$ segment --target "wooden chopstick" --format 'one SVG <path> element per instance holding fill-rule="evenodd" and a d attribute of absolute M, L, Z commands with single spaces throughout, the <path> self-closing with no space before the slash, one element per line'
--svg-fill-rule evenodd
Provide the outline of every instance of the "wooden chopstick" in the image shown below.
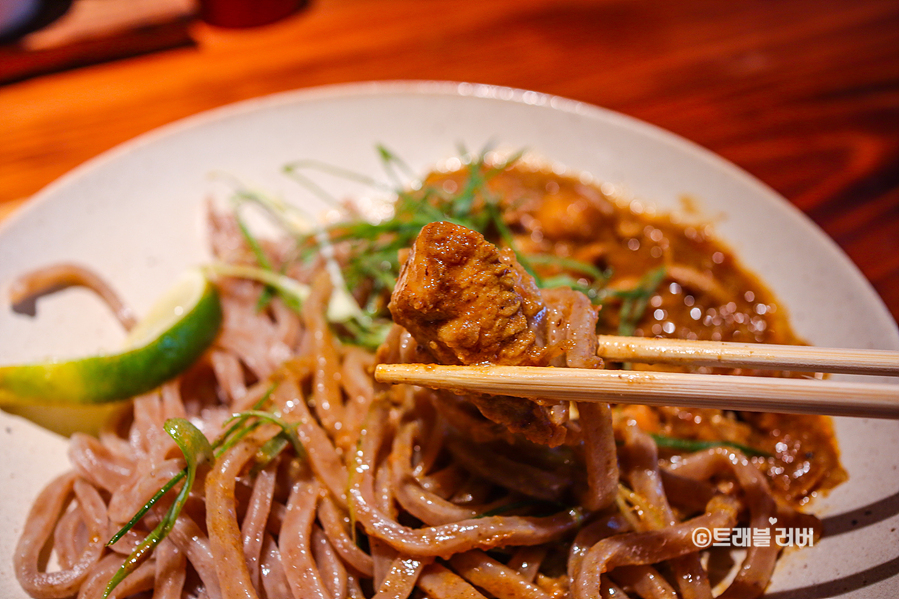
<path fill-rule="evenodd" d="M 499 366 L 449 366 L 414 364 L 381 364 L 375 369 L 375 380 L 385 383 L 403 383 L 448 390 L 461 394 L 473 393 L 567 400 L 641 404 L 663 406 L 701 407 L 733 410 L 899 419 L 899 385 L 878 383 L 862 383 L 805 379 L 635 371 Z"/>
<path fill-rule="evenodd" d="M 793 371 L 874 375 L 899 376 L 899 352 L 884 350 L 844 349 L 803 346 L 758 344 L 612 336 L 600 335 L 598 339 L 598 355 L 607 360 L 618 362 L 663 363 L 682 365 L 695 365 Z"/>

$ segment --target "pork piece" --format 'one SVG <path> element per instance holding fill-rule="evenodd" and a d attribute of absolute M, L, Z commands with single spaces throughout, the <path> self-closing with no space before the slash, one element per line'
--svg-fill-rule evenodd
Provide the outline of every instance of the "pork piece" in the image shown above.
<path fill-rule="evenodd" d="M 389 306 L 395 322 L 406 329 L 423 349 L 442 364 L 464 364 L 545 365 L 558 351 L 546 351 L 548 309 L 533 279 L 516 261 L 511 251 L 498 249 L 477 232 L 444 221 L 423 227 L 402 269 Z M 524 436 L 532 442 L 553 446 L 563 443 L 566 437 L 567 403 L 499 396 L 472 395 L 468 398 L 486 418 Z"/>
<path fill-rule="evenodd" d="M 546 308 L 534 281 L 517 262 L 510 250 L 499 250 L 479 233 L 449 222 L 436 222 L 423 227 L 401 271 L 389 305 L 394 321 L 402 326 L 442 364 L 476 364 L 539 365 L 543 359 L 543 330 Z"/>

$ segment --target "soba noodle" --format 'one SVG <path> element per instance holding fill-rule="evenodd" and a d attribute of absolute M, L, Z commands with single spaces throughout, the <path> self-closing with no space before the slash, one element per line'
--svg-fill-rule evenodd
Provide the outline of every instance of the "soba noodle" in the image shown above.
<path fill-rule="evenodd" d="M 113 590 L 110 597 L 197 598 L 468 598 L 711 597 L 718 575 L 707 571 L 693 531 L 747 527 L 772 533 L 774 527 L 817 526 L 796 508 L 817 491 L 839 482 L 836 452 L 828 435 L 809 432 L 824 421 L 786 420 L 794 443 L 788 452 L 817 451 L 831 462 L 811 464 L 808 484 L 785 485 L 771 426 L 758 416 L 629 406 L 537 404 L 510 398 L 468 398 L 405 386 L 385 387 L 372 381 L 375 353 L 353 343 L 352 331 L 328 319 L 329 302 L 335 292 L 326 259 L 315 253 L 297 261 L 295 240 L 262 244 L 272 268 L 312 288 L 300 311 L 258 282 L 225 276 L 217 280 L 225 317 L 222 332 L 205 357 L 180 378 L 134 400 L 130 415 L 95 438 L 75 433 L 68 451 L 73 470 L 51 482 L 36 500 L 18 541 L 14 570 L 24 590 L 36 598 L 101 597 L 114 573 L 161 519 L 172 500 L 169 493 L 111 548 L 103 544 L 186 464 L 177 446 L 162 428 L 168 418 L 187 418 L 211 440 L 221 435 L 232 415 L 256 408 L 272 413 L 288 424 L 303 448 L 298 455 L 275 423 L 246 416 L 247 434 L 202 470 L 175 525 L 150 556 Z M 547 308 L 543 342 L 556 366 L 597 367 L 595 331 L 633 327 L 636 333 L 718 338 L 741 335 L 759 341 L 794 341 L 782 316 L 759 320 L 754 304 L 776 305 L 761 285 L 738 268 L 703 231 L 629 213 L 595 188 L 547 172 L 510 168 L 492 171 L 474 204 L 494 193 L 521 254 L 565 256 L 570 262 L 532 262 L 544 279 L 563 274 L 583 288 L 596 281 L 570 264 L 575 260 L 605 271 L 598 313 L 588 293 L 564 288 L 533 288 Z M 773 542 L 767 547 L 751 547 L 723 596 L 730 598 L 761 596 L 769 582 L 780 548 Z M 228 264 L 260 264 L 234 214 L 213 212 L 210 217 L 211 244 L 217 259 Z M 394 326 L 377 354 L 380 360 L 398 362 L 435 359 L 406 331 Z M 538 411 L 546 426 L 536 433 L 505 424 L 503 410 Z M 687 440 L 720 440 L 729 443 L 696 452 L 659 448 L 656 440 L 665 435 Z M 433 189 L 461 189 L 482 163 L 460 172 L 435 174 L 428 181 Z M 334 235 L 334 253 L 344 267 L 352 257 L 352 243 Z M 379 293 L 369 279 L 353 290 L 363 303 Z M 664 276 L 645 276 L 657 264 L 668 264 Z M 494 224 L 486 226 L 496 241 L 505 237 Z M 47 570 L 48 549 L 59 566 Z M 700 320 L 690 315 L 692 308 L 703 308 Z M 753 456 L 735 448 L 759 448 Z"/>

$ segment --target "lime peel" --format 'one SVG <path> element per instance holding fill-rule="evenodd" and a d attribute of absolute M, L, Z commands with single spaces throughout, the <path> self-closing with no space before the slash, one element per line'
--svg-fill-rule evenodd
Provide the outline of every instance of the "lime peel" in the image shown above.
<path fill-rule="evenodd" d="M 124 352 L 92 356 L 79 359 L 0 367 L 0 405 L 51 405 L 55 404 L 84 405 L 122 400 L 150 391 L 186 370 L 197 360 L 217 336 L 223 317 L 218 293 L 214 285 L 198 270 L 190 270 L 184 274 L 177 284 L 152 307 L 147 316 L 129 334 Z"/>

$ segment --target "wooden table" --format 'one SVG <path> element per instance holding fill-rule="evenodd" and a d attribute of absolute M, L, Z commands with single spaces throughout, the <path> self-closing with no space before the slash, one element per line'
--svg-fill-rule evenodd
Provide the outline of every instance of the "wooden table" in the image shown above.
<path fill-rule="evenodd" d="M 676 3 L 659 0 L 312 0 L 299 13 L 274 24 L 247 30 L 224 30 L 197 21 L 189 26 L 193 45 L 0 85 L 0 218 L 46 184 L 87 159 L 152 128 L 216 106 L 277 91 L 343 82 L 386 79 L 442 79 L 491 83 L 561 95 L 607 107 L 659 125 L 723 155 L 777 190 L 818 223 L 851 257 L 883 297 L 894 317 L 899 319 L 899 3 L 894 0 L 684 0 Z"/>

